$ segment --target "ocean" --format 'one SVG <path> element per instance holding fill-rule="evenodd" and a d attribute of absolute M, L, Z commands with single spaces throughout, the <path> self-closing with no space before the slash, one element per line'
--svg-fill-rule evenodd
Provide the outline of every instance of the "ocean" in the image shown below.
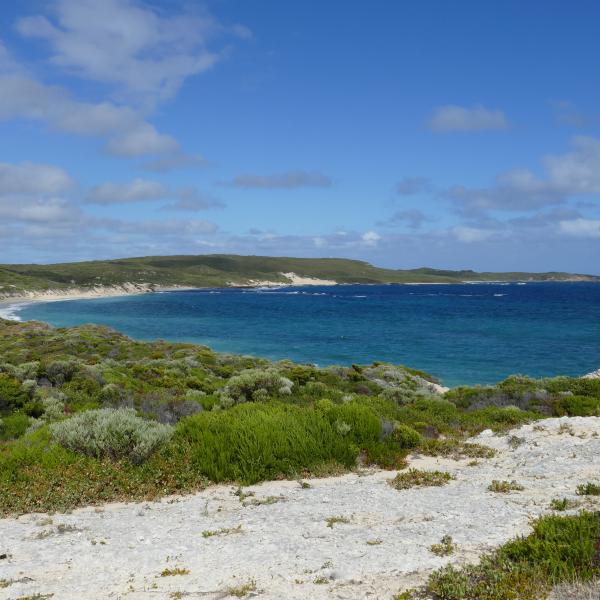
<path fill-rule="evenodd" d="M 93 323 L 108 325 L 134 338 L 146 340 L 159 339 L 200 343 L 219 351 L 326 365 L 386 361 L 428 371 L 448 386 L 495 383 L 512 374 L 525 374 L 531 376 L 582 375 L 600 367 L 600 284 L 582 282 L 581 283 L 486 283 L 447 285 L 345 285 L 316 287 L 245 289 L 212 289 L 156 293 L 144 295 L 29 304 L 17 308 L 18 318 L 43 320 L 59 327 Z"/>

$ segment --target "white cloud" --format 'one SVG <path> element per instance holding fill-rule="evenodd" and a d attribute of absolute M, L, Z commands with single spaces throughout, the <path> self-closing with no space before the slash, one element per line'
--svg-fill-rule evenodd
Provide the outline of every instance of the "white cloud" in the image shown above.
<path fill-rule="evenodd" d="M 13 194 L 59 194 L 66 191 L 73 186 L 73 182 L 67 173 L 62 169 L 55 166 L 25 162 L 20 164 L 0 163 L 0 195 Z"/>
<path fill-rule="evenodd" d="M 162 207 L 163 210 L 169 210 L 195 212 L 212 208 L 221 208 L 225 205 L 218 199 L 208 194 L 201 193 L 193 186 L 184 187 L 179 189 L 172 189 L 159 182 L 138 178 L 129 182 L 121 183 L 106 182 L 90 189 L 86 196 L 86 201 L 91 204 L 106 205 L 114 205 L 148 201 L 163 200 L 171 197 L 175 201 Z"/>
<path fill-rule="evenodd" d="M 436 108 L 428 122 L 429 127 L 433 132 L 471 131 L 494 130 L 500 130 L 507 129 L 509 125 L 508 119 L 501 110 L 491 110 L 479 105 L 470 108 L 454 105 L 446 105 Z"/>
<path fill-rule="evenodd" d="M 113 154 L 125 156 L 139 156 L 179 151 L 179 143 L 170 136 L 160 133 L 136 111 L 129 107 L 106 102 L 97 104 L 74 101 L 67 92 L 60 87 L 44 85 L 21 73 L 2 75 L 0 72 L 0 119 L 9 119 L 19 117 L 47 122 L 52 127 L 65 132 L 88 136 L 96 136 L 108 139 L 107 150 Z"/>
<path fill-rule="evenodd" d="M 130 182 L 122 184 L 107 182 L 92 188 L 87 195 L 86 200 L 91 203 L 104 205 L 121 204 L 142 201 L 161 199 L 168 195 L 169 191 L 163 184 L 157 182 L 140 179 L 136 179 Z"/>
<path fill-rule="evenodd" d="M 113 85 L 124 96 L 146 102 L 162 101 L 173 96 L 186 78 L 210 69 L 222 58 L 224 52 L 212 50 L 208 45 L 218 36 L 228 35 L 246 39 L 251 36 L 251 32 L 239 24 L 228 29 L 206 12 L 198 10 L 168 16 L 145 3 L 128 0 L 56 0 L 50 18 L 44 15 L 28 16 L 17 21 L 17 29 L 23 36 L 41 38 L 48 42 L 52 50 L 50 63 L 82 78 Z"/>
<path fill-rule="evenodd" d="M 278 174 L 266 175 L 245 174 L 237 176 L 228 184 L 234 187 L 245 188 L 276 189 L 276 188 L 289 189 L 304 187 L 330 187 L 332 184 L 331 178 L 317 171 L 304 171 L 298 170 Z"/>
<path fill-rule="evenodd" d="M 442 195 L 454 201 L 461 213 L 466 214 L 491 210 L 524 212 L 549 206 L 564 204 L 570 196 L 600 194 L 600 140 L 587 136 L 577 136 L 570 141 L 575 151 L 561 155 L 545 157 L 542 162 L 545 169 L 544 177 L 540 178 L 527 169 L 515 169 L 497 176 L 492 186 L 485 188 L 470 188 L 463 186 L 455 186 L 445 191 Z"/>
<path fill-rule="evenodd" d="M 562 189 L 567 193 L 577 194 L 600 193 L 600 140 L 587 136 L 577 136 L 571 141 L 576 151 L 558 156 L 546 157 L 544 161 L 550 180 L 557 188 Z"/>
<path fill-rule="evenodd" d="M 187 187 L 179 190 L 174 194 L 178 199 L 174 202 L 166 205 L 161 208 L 164 210 L 169 210 L 193 212 L 215 208 L 222 208 L 226 205 L 217 198 L 209 194 L 199 192 L 195 187 Z"/>
<path fill-rule="evenodd" d="M 203 220 L 192 220 L 172 219 L 170 220 L 151 220 L 131 222 L 123 221 L 117 221 L 109 222 L 109 227 L 111 231 L 138 236 L 162 236 L 165 238 L 171 238 L 183 240 L 187 237 L 208 234 L 213 234 L 218 231 L 218 226 L 214 222 Z"/>
<path fill-rule="evenodd" d="M 559 226 L 561 232 L 569 236 L 584 238 L 600 238 L 600 219 L 591 219 L 579 218 L 577 219 L 560 221 Z"/>
<path fill-rule="evenodd" d="M 401 210 L 394 213 L 386 220 L 376 223 L 381 226 L 390 227 L 405 225 L 412 229 L 419 229 L 425 222 L 433 220 L 421 211 L 417 209 L 408 209 L 406 210 Z"/>
<path fill-rule="evenodd" d="M 465 226 L 456 226 L 451 231 L 457 240 L 464 243 L 468 243 L 481 242 L 487 240 L 494 235 L 493 231 L 471 227 Z"/>
<path fill-rule="evenodd" d="M 206 167 L 208 162 L 202 155 L 187 155 L 181 152 L 179 152 L 172 155 L 161 158 L 145 163 L 142 167 L 144 170 L 157 173 L 163 173 L 181 169 L 193 169 Z"/>
<path fill-rule="evenodd" d="M 361 235 L 361 239 L 363 243 L 367 246 L 376 246 L 379 241 L 381 240 L 381 236 L 377 232 L 370 230 Z"/>
<path fill-rule="evenodd" d="M 64 224 L 68 223 L 70 224 L 80 219 L 82 215 L 79 209 L 66 200 L 61 198 L 33 199 L 10 197 L 0 197 L 0 218 L 9 223 L 20 222 L 46 224 L 59 222 Z"/>

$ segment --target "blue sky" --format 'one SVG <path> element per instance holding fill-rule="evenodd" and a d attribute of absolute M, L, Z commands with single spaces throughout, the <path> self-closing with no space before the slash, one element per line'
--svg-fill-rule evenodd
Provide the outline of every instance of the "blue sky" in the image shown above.
<path fill-rule="evenodd" d="M 158 254 L 225 252 L 248 254 L 351 257 L 399 268 L 425 266 L 487 270 L 563 270 L 600 273 L 600 91 L 598 79 L 600 5 L 594 1 L 556 2 L 470 1 L 214 0 L 205 2 L 114 0 L 28 0 L 0 5 L 0 262 L 45 262 Z"/>

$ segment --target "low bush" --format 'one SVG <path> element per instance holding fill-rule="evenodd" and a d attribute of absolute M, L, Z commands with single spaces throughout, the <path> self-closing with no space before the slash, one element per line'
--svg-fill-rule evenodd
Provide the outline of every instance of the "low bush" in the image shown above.
<path fill-rule="evenodd" d="M 589 495 L 600 496 L 600 485 L 590 482 L 577 486 L 576 494 L 580 495 Z"/>
<path fill-rule="evenodd" d="M 266 479 L 272 479 L 282 476 L 296 476 L 332 459 L 348 468 L 354 466 L 359 450 L 351 437 L 340 434 L 327 418 L 319 411 L 301 408 L 291 405 L 255 404 L 243 404 L 229 410 L 198 414 L 183 420 L 178 425 L 173 443 L 182 443 L 187 448 L 190 462 L 198 472 L 213 481 L 238 481 L 244 484 L 251 484 Z"/>
<path fill-rule="evenodd" d="M 0 373 L 0 412 L 22 409 L 29 399 L 27 392 L 22 388 L 21 383 L 18 379 L 5 373 Z"/>
<path fill-rule="evenodd" d="M 226 386 L 221 390 L 221 404 L 226 407 L 241 403 L 252 401 L 265 401 L 277 395 L 290 395 L 293 384 L 292 381 L 284 377 L 275 369 L 247 369 L 229 379 Z"/>
<path fill-rule="evenodd" d="M 585 512 L 575 516 L 549 516 L 539 519 L 534 525 L 530 535 L 512 540 L 493 553 L 484 556 L 478 564 L 458 568 L 450 565 L 432 574 L 427 584 L 423 590 L 402 594 L 403 598 L 434 598 L 440 600 L 495 600 L 544 598 L 554 585 L 566 581 L 587 581 L 600 575 L 600 566 L 595 558 L 597 540 L 600 539 L 600 513 Z"/>
<path fill-rule="evenodd" d="M 581 504 L 577 501 L 566 498 L 559 499 L 555 497 L 550 503 L 550 509 L 558 511 L 564 511 L 573 509 Z"/>
<path fill-rule="evenodd" d="M 487 489 L 492 492 L 499 493 L 509 493 L 512 491 L 520 491 L 524 490 L 524 487 L 515 481 L 509 481 L 493 480 Z"/>
<path fill-rule="evenodd" d="M 562 398 L 555 403 L 555 413 L 559 416 L 600 416 L 600 398 L 584 396 L 566 396 Z"/>
<path fill-rule="evenodd" d="M 423 441 L 422 436 L 414 429 L 405 425 L 400 424 L 396 424 L 391 434 L 391 438 L 403 449 L 413 449 L 419 446 Z"/>
<path fill-rule="evenodd" d="M 412 468 L 407 471 L 399 474 L 389 482 L 391 486 L 398 490 L 408 489 L 414 487 L 443 486 L 455 478 L 451 473 L 439 471 L 424 471 Z"/>
<path fill-rule="evenodd" d="M 430 546 L 430 551 L 434 554 L 441 557 L 450 555 L 454 553 L 455 547 L 452 537 L 448 535 L 446 535 L 441 538 L 440 543 L 434 544 Z"/>
<path fill-rule="evenodd" d="M 430 456 L 440 456 L 450 458 L 457 460 L 464 458 L 491 458 L 495 456 L 496 451 L 489 447 L 478 444 L 465 442 L 452 438 L 447 438 L 443 439 L 427 439 L 423 441 L 418 450 L 423 454 Z"/>
<path fill-rule="evenodd" d="M 51 425 L 50 430 L 54 438 L 65 448 L 98 458 L 107 457 L 113 459 L 127 458 L 137 465 L 148 458 L 153 451 L 168 440 L 173 428 L 140 418 L 133 409 L 98 409 L 81 413 L 65 421 Z"/>
<path fill-rule="evenodd" d="M 9 440 L 16 439 L 24 435 L 28 428 L 31 421 L 30 417 L 23 413 L 17 412 L 0 418 L 0 440 Z"/>
<path fill-rule="evenodd" d="M 57 360 L 46 365 L 45 372 L 46 377 L 54 384 L 62 384 L 71 380 L 79 368 L 79 364 L 74 360 Z"/>

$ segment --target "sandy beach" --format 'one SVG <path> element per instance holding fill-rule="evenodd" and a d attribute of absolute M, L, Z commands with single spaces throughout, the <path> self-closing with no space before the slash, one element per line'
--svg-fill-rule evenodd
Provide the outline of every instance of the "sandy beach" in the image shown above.
<path fill-rule="evenodd" d="M 22 307 L 39 302 L 56 302 L 60 301 L 125 296 L 170 291 L 179 291 L 195 289 L 200 289 L 187 286 L 159 286 L 152 284 L 126 282 L 122 285 L 112 286 L 96 286 L 88 288 L 76 287 L 68 289 L 52 289 L 41 291 L 24 292 L 14 295 L 0 294 L 0 318 L 12 320 L 20 320 L 18 314 Z M 337 281 L 299 276 L 292 272 L 280 274 L 289 281 L 283 282 L 264 280 L 252 280 L 243 283 L 229 282 L 227 287 L 273 287 L 296 286 L 328 286 L 337 285 Z"/>

